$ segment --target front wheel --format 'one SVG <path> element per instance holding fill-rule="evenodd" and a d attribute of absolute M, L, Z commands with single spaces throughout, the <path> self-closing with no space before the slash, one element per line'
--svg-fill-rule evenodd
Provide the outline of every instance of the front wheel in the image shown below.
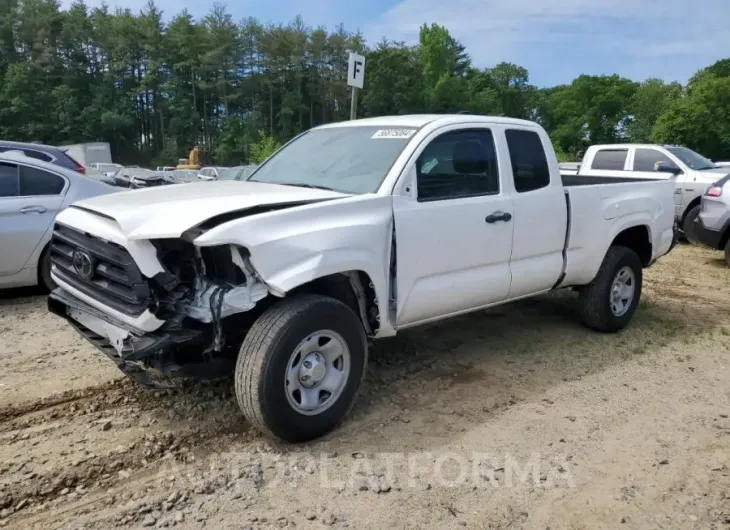
<path fill-rule="evenodd" d="M 694 222 L 698 217 L 701 211 L 701 206 L 697 205 L 692 208 L 686 215 L 684 220 L 682 224 L 682 229 L 685 237 L 691 244 L 695 245 L 699 244 L 699 240 L 697 238 Z"/>
<path fill-rule="evenodd" d="M 50 252 L 50 245 L 42 252 L 38 266 L 38 274 L 39 284 L 49 292 L 53 291 L 57 286 L 51 275 L 51 268 L 52 266 Z"/>
<path fill-rule="evenodd" d="M 249 422 L 256 428 L 264 433 L 288 442 L 303 442 L 317 438 L 331 431 L 342 421 L 352 406 L 364 375 L 367 361 L 367 340 L 361 321 L 349 307 L 335 299 L 318 295 L 299 295 L 284 300 L 268 309 L 252 325 L 240 349 L 235 372 L 235 389 L 238 403 Z"/>
<path fill-rule="evenodd" d="M 582 289 L 579 296 L 580 312 L 583 323 L 588 327 L 601 332 L 616 332 L 627 326 L 638 306 L 642 287 L 642 264 L 637 254 L 631 249 L 621 246 L 614 246 L 609 249 L 597 274 L 593 281 Z"/>

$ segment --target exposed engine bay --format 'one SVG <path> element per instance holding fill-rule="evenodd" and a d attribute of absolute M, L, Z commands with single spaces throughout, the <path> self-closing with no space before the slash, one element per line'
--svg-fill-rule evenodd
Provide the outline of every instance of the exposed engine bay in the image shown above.
<path fill-rule="evenodd" d="M 61 288 L 54 291 L 49 300 L 49 309 L 70 321 L 78 331 L 113 359 L 121 369 L 147 385 L 160 386 L 150 375 L 151 370 L 166 376 L 216 377 L 229 370 L 249 324 L 266 306 L 243 318 L 228 318 L 239 314 L 251 312 L 270 292 L 251 266 L 246 249 L 233 245 L 201 248 L 184 239 L 160 239 L 153 242 L 164 271 L 149 279 L 141 275 L 132 260 L 126 260 L 122 252 L 107 242 L 68 230 L 57 229 L 54 239 L 52 259 L 58 274 L 84 293 L 98 299 L 103 299 L 122 313 L 149 312 L 164 323 L 152 333 L 143 333 L 94 308 Z M 73 260 L 82 254 L 91 256 L 92 271 L 81 283 Z"/>

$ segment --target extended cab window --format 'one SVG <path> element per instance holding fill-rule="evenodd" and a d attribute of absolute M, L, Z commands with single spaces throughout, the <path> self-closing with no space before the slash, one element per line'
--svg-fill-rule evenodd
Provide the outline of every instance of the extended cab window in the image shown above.
<path fill-rule="evenodd" d="M 597 151 L 592 162 L 591 169 L 596 170 L 624 170 L 625 162 L 628 151 L 627 149 L 603 149 L 598 151 Z"/>
<path fill-rule="evenodd" d="M 20 166 L 19 171 L 19 196 L 36 196 L 57 195 L 61 193 L 65 185 L 65 181 L 60 177 L 36 168 L 25 166 Z"/>
<path fill-rule="evenodd" d="M 538 134 L 533 131 L 509 129 L 505 133 L 508 146 L 516 191 L 520 193 L 536 190 L 548 186 L 550 182 L 550 173 L 543 145 Z"/>
<path fill-rule="evenodd" d="M 499 192 L 499 177 L 495 146 L 491 131 L 486 129 L 458 131 L 446 133 L 433 140 L 425 149 L 417 160 L 417 184 L 419 201 L 446 199 L 479 195 L 495 194 Z"/>
<path fill-rule="evenodd" d="M 677 165 L 667 156 L 661 152 L 655 149 L 636 149 L 634 157 L 634 162 L 633 167 L 634 171 L 640 171 L 651 172 L 655 171 L 656 164 L 659 162 L 666 162 L 670 164 L 674 167 Z"/>
<path fill-rule="evenodd" d="M 18 170 L 16 165 L 0 163 L 0 197 L 16 197 L 18 194 Z"/>

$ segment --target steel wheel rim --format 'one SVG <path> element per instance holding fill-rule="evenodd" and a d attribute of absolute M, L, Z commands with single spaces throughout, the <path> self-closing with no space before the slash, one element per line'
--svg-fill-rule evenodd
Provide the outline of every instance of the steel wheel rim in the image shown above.
<path fill-rule="evenodd" d="M 636 275 L 630 267 L 626 266 L 620 269 L 614 278 L 611 286 L 610 297 L 610 305 L 612 313 L 616 316 L 620 317 L 626 314 L 630 308 L 633 301 L 636 289 Z"/>
<path fill-rule="evenodd" d="M 340 334 L 332 330 L 320 330 L 309 335 L 294 349 L 287 364 L 284 383 L 287 399 L 294 410 L 301 414 L 311 416 L 321 414 L 337 402 L 347 383 L 351 366 L 350 352 L 346 342 Z"/>

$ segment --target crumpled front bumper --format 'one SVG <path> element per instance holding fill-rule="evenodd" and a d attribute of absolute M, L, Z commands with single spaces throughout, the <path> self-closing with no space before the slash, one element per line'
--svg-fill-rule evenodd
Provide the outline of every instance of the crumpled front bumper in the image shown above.
<path fill-rule="evenodd" d="M 187 350 L 199 352 L 203 350 L 208 339 L 207 335 L 203 330 L 193 329 L 163 329 L 148 333 L 131 329 L 80 300 L 70 295 L 61 288 L 57 288 L 48 296 L 48 307 L 49 311 L 65 319 L 71 326 L 115 363 L 118 368 L 128 376 L 143 385 L 159 389 L 172 387 L 174 378 L 201 376 L 206 379 L 205 374 L 197 372 L 194 367 L 182 365 L 176 362 L 177 355 Z"/>

